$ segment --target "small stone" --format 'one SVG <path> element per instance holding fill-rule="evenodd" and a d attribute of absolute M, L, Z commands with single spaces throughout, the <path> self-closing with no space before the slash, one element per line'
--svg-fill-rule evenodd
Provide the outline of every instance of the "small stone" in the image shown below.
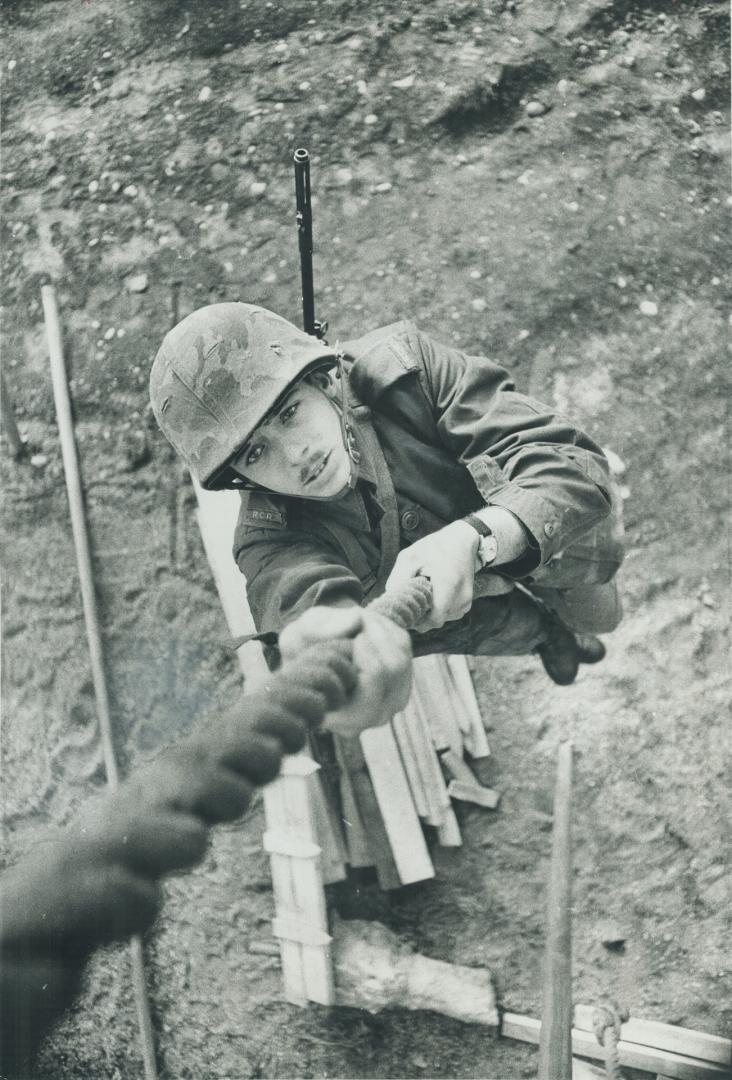
<path fill-rule="evenodd" d="M 112 182 L 111 187 L 112 192 L 115 193 L 119 192 L 122 183 L 116 180 Z"/>
<path fill-rule="evenodd" d="M 543 115 L 547 110 L 547 106 L 539 100 L 534 99 L 528 102 L 525 107 L 525 114 L 532 117 Z"/>
<path fill-rule="evenodd" d="M 12 60 L 8 61 L 7 67 L 11 72 L 16 66 L 16 60 Z"/>
<path fill-rule="evenodd" d="M 105 331 L 104 335 L 104 339 L 108 341 L 114 338 L 116 334 L 116 328 L 110 327 Z"/>
<path fill-rule="evenodd" d="M 148 275 L 145 272 L 128 277 L 125 281 L 125 285 L 128 291 L 134 293 L 141 293 L 147 290 L 149 283 Z"/>
<path fill-rule="evenodd" d="M 136 197 L 138 193 L 138 189 L 136 185 L 132 184 L 123 187 L 123 194 L 128 197 L 132 198 Z"/>
<path fill-rule="evenodd" d="M 92 180 L 88 186 L 89 194 L 93 194 L 97 192 L 99 188 L 99 182 L 96 180 Z"/>
<path fill-rule="evenodd" d="M 267 189 L 267 183 L 260 181 L 256 181 L 251 184 L 250 189 L 250 193 L 254 196 L 261 196 Z"/>
<path fill-rule="evenodd" d="M 658 313 L 658 306 L 655 302 L 648 300 L 642 300 L 639 304 L 639 310 L 641 314 L 650 317 L 656 316 Z"/>
<path fill-rule="evenodd" d="M 474 298 L 471 302 L 471 306 L 473 310 L 480 313 L 484 312 L 487 308 L 487 303 L 485 299 L 481 298 Z"/>
<path fill-rule="evenodd" d="M 372 190 L 375 193 L 386 193 L 392 190 L 392 184 L 389 182 L 381 182 L 373 187 Z"/>
<path fill-rule="evenodd" d="M 47 455 L 41 453 L 33 455 L 30 459 L 30 464 L 35 468 L 41 469 L 45 467 L 48 463 L 48 459 Z"/>
<path fill-rule="evenodd" d="M 603 452 L 606 458 L 612 475 L 615 476 L 622 476 L 626 472 L 627 466 L 617 453 L 608 448 L 603 448 Z"/>
<path fill-rule="evenodd" d="M 396 88 L 401 89 L 407 89 L 413 87 L 415 80 L 415 75 L 411 74 L 401 79 L 392 82 L 391 85 Z"/>
<path fill-rule="evenodd" d="M 419 1054 L 412 1055 L 412 1062 L 415 1067 L 419 1069 L 428 1069 L 428 1062 L 423 1055 Z"/>
<path fill-rule="evenodd" d="M 208 86 L 204 86 L 200 91 L 198 97 L 198 101 L 202 103 L 206 102 L 210 99 L 212 95 L 212 89 Z"/>
<path fill-rule="evenodd" d="M 348 185 L 353 180 L 353 174 L 350 168 L 343 167 L 336 169 L 334 176 L 335 182 L 340 186 Z"/>
<path fill-rule="evenodd" d="M 706 95 L 706 90 L 703 88 L 699 88 L 692 92 L 690 96 L 695 101 L 699 103 L 704 102 Z"/>
<path fill-rule="evenodd" d="M 378 122 L 378 118 L 376 114 L 370 113 L 372 114 L 367 114 L 364 118 L 364 123 L 370 127 Z"/>
<path fill-rule="evenodd" d="M 621 289 L 625 289 L 628 283 L 626 278 L 620 274 L 616 279 L 616 283 L 617 287 Z"/>
<path fill-rule="evenodd" d="M 477 269 L 474 269 L 469 272 L 470 279 L 477 280 L 481 279 L 482 275 L 481 271 Z"/>
<path fill-rule="evenodd" d="M 611 923 L 605 923 L 599 928 L 598 935 L 600 941 L 603 946 L 610 951 L 619 952 L 623 950 L 628 935 L 619 927 L 615 924 Z"/>

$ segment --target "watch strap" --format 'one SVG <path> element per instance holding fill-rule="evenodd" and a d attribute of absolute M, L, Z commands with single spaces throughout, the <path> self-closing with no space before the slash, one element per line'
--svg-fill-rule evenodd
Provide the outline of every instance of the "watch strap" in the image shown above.
<path fill-rule="evenodd" d="M 462 520 L 469 524 L 479 533 L 481 537 L 494 536 L 493 530 L 486 524 L 475 514 L 469 512 Z"/>

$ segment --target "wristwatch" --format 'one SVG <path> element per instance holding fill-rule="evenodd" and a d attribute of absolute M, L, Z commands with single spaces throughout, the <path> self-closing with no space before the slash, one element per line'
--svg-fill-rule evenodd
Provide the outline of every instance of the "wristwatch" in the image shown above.
<path fill-rule="evenodd" d="M 498 545 L 496 537 L 488 525 L 487 525 L 476 515 L 471 513 L 465 516 L 463 520 L 474 528 L 479 534 L 480 539 L 478 544 L 477 555 L 482 569 L 494 562 L 497 556 L 498 550 Z"/>

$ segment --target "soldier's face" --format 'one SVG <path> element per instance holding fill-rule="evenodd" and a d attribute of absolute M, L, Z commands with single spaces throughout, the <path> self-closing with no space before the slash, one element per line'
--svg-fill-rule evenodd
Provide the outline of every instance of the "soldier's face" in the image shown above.
<path fill-rule="evenodd" d="M 244 478 L 276 493 L 306 498 L 327 499 L 340 495 L 348 485 L 351 465 L 342 437 L 339 415 L 327 389 L 304 381 L 297 384 L 271 415 L 258 427 L 232 464 L 235 471 Z"/>

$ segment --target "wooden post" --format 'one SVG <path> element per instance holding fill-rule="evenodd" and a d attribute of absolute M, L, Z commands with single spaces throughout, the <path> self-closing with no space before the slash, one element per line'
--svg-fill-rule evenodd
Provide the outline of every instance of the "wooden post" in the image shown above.
<path fill-rule="evenodd" d="M 270 853 L 275 901 L 274 934 L 280 941 L 285 992 L 288 1002 L 302 1005 L 311 1000 L 326 1005 L 334 1003 L 333 972 L 325 897 L 310 780 L 320 767 L 306 756 L 294 755 L 284 759 L 280 780 L 263 789 L 268 827 L 264 837 L 264 848 Z"/>
<path fill-rule="evenodd" d="M 82 601 L 91 665 L 102 751 L 108 785 L 113 792 L 118 788 L 119 778 L 113 741 L 106 678 L 104 670 L 102 644 L 91 562 L 89 541 L 68 387 L 59 314 L 53 285 L 42 286 L 42 302 L 47 333 L 53 389 L 75 549 L 81 589 Z M 137 1007 L 145 1080 L 157 1080 L 157 1072 L 141 937 L 134 935 L 130 943 L 134 994 Z"/>
<path fill-rule="evenodd" d="M 559 748 L 554 802 L 553 837 L 547 905 L 547 931 L 544 961 L 542 1018 L 539 1051 L 538 1080 L 566 1080 L 572 1072 L 571 915 L 571 877 L 572 873 L 571 834 L 572 742 L 562 742 Z"/>

